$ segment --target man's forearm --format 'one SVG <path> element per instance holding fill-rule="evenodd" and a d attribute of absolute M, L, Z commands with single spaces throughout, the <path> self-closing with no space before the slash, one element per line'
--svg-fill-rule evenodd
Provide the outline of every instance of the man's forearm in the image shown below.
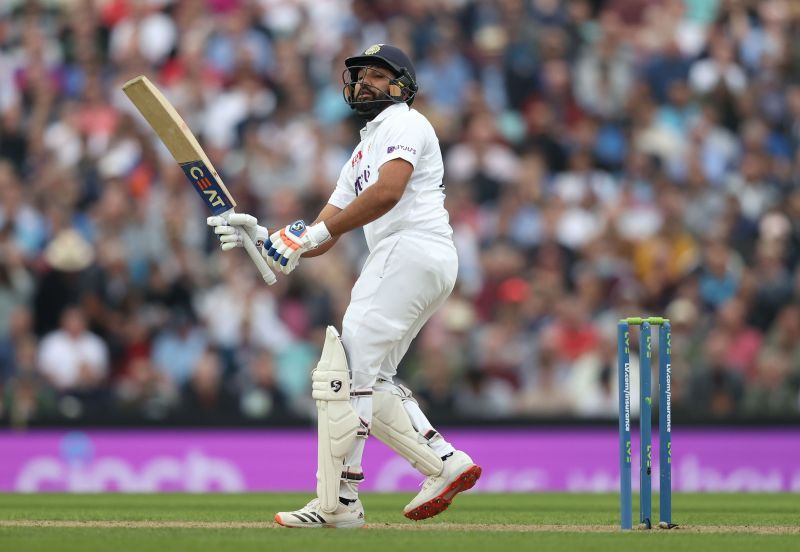
<path fill-rule="evenodd" d="M 328 230 L 333 237 L 337 237 L 356 228 L 361 227 L 375 220 L 389 211 L 398 203 L 402 196 L 393 191 L 386 186 L 381 186 L 380 181 L 365 190 L 347 207 L 324 221 Z"/>

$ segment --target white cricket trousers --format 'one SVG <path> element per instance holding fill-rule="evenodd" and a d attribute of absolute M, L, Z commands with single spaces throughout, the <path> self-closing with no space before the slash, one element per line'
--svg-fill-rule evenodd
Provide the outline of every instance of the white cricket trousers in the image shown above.
<path fill-rule="evenodd" d="M 396 374 L 398 366 L 414 338 L 433 313 L 437 310 L 450 294 L 456 281 L 458 260 L 455 247 L 451 239 L 412 230 L 405 230 L 384 238 L 370 254 L 352 291 L 351 300 L 343 318 L 342 339 L 352 374 L 354 390 L 370 390 L 379 378 L 391 382 Z"/>
<path fill-rule="evenodd" d="M 351 301 L 343 318 L 342 339 L 352 376 L 354 396 L 351 403 L 364 424 L 369 427 L 372 417 L 372 390 L 378 378 L 392 383 L 399 364 L 414 338 L 431 316 L 449 296 L 456 281 L 458 260 L 455 247 L 451 239 L 406 229 L 380 241 L 368 257 L 361 274 L 352 290 Z M 339 496 L 348 499 L 357 499 L 358 485 L 363 478 L 362 461 L 365 439 L 357 439 L 351 452 L 346 455 Z M 433 428 L 415 403 L 406 408 L 412 407 L 420 430 L 426 431 Z M 440 446 L 451 447 L 444 440 Z M 381 386 L 390 385 L 382 381 Z"/>

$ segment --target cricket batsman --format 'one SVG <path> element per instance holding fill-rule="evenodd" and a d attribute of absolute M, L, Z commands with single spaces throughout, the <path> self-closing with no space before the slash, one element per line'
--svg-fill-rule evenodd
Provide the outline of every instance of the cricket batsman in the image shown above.
<path fill-rule="evenodd" d="M 427 477 L 420 492 L 404 509 L 405 516 L 416 521 L 434 516 L 447 509 L 455 495 L 474 486 L 482 471 L 466 453 L 457 450 L 434 429 L 407 387 L 393 382 L 399 364 L 420 329 L 451 293 L 456 280 L 458 261 L 448 214 L 444 207 L 443 164 L 437 136 L 427 118 L 411 107 L 418 89 L 413 65 L 404 52 L 390 45 L 376 44 L 345 61 L 343 96 L 346 102 L 367 122 L 360 132 L 361 140 L 341 172 L 331 197 L 312 225 L 298 220 L 271 234 L 247 214 L 208 218 L 208 225 L 214 227 L 224 251 L 242 245 L 241 232 L 246 232 L 258 243 L 263 243 L 263 254 L 273 268 L 289 275 L 302 257 L 312 257 L 328 251 L 342 234 L 363 226 L 370 253 L 351 293 L 351 301 L 343 317 L 341 338 L 333 326 L 328 327 L 320 360 L 312 374 L 312 394 L 318 408 L 318 450 L 317 497 L 298 511 L 276 513 L 275 522 L 287 527 L 320 527 L 351 528 L 364 526 L 364 510 L 357 491 L 363 478 L 362 457 L 366 440 L 371 432 Z"/>

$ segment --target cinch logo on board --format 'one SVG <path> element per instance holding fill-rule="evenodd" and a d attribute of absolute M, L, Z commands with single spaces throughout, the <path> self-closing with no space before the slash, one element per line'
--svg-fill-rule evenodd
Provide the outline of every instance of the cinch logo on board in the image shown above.
<path fill-rule="evenodd" d="M 97 454 L 91 438 L 82 432 L 73 432 L 64 436 L 58 451 L 48 454 L 33 456 L 22 465 L 14 483 L 14 490 L 20 492 L 109 492 L 157 492 L 161 491 L 184 492 L 241 492 L 247 489 L 244 476 L 234 463 L 226 459 L 208 455 L 199 448 L 188 450 L 183 454 L 154 456 L 141 463 L 136 463 L 127 458 L 109 454 Z"/>
<path fill-rule="evenodd" d="M 214 215 L 218 215 L 232 208 L 227 196 L 213 173 L 208 168 L 203 161 L 200 160 L 180 165 L 189 180 L 196 186 L 201 193 L 208 207 Z"/>

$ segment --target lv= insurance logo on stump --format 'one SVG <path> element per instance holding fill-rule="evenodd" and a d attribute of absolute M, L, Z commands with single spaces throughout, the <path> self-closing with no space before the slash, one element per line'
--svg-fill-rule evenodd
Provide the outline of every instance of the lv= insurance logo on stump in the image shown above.
<path fill-rule="evenodd" d="M 657 317 L 644 318 L 632 317 L 620 320 L 618 324 L 618 367 L 620 462 L 620 509 L 622 529 L 632 529 L 632 485 L 631 397 L 630 331 L 632 327 L 639 327 L 640 424 L 640 511 L 639 528 L 646 529 L 652 528 L 652 499 L 651 495 L 652 451 L 651 427 L 652 421 L 651 361 L 653 325 L 659 328 L 658 364 L 659 372 L 659 420 L 660 520 L 658 526 L 668 530 L 677 526 L 671 522 L 671 470 L 672 464 L 671 429 L 671 328 L 669 320 Z"/>

